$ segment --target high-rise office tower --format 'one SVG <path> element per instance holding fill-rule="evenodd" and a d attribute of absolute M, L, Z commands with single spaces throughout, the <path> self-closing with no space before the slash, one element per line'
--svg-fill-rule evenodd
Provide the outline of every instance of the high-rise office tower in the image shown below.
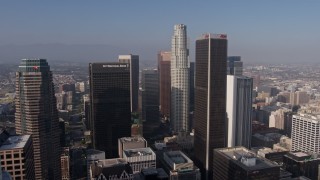
<path fill-rule="evenodd" d="M 299 151 L 316 153 L 320 153 L 320 148 L 319 144 L 320 140 L 320 120 L 317 116 L 309 114 L 300 114 L 296 115 L 293 115 L 292 120 L 292 131 L 291 135 L 292 139 L 292 151 Z"/>
<path fill-rule="evenodd" d="M 226 137 L 227 133 L 226 122 L 226 74 L 227 50 L 227 35 L 223 34 L 205 34 L 196 41 L 196 64 L 195 95 L 194 127 L 195 133 L 194 146 L 195 156 L 199 167 L 205 175 L 205 179 L 212 179 L 213 149 L 218 148 L 222 148 L 226 146 Z"/>
<path fill-rule="evenodd" d="M 162 116 L 169 117 L 170 115 L 171 93 L 171 70 L 170 66 L 171 60 L 171 52 L 160 51 L 158 54 L 158 66 L 159 76 L 160 96 L 160 111 Z"/>
<path fill-rule="evenodd" d="M 16 108 L 15 119 L 16 133 L 22 135 L 32 135 L 32 138 L 34 150 L 35 179 L 61 179 L 60 150 L 61 152 L 60 141 L 60 136 L 58 114 L 56 106 L 56 101 L 54 91 L 54 86 L 50 69 L 50 67 L 45 59 L 23 59 L 16 74 L 16 95 L 15 102 Z"/>
<path fill-rule="evenodd" d="M 129 54 L 131 55 L 119 55 L 118 59 L 120 63 L 126 63 L 130 64 L 130 87 L 131 105 L 131 112 L 137 112 L 138 110 L 138 99 L 139 81 L 139 56 L 137 55 L 133 55 Z"/>
<path fill-rule="evenodd" d="M 230 75 L 241 76 L 243 72 L 243 62 L 241 60 L 241 56 L 228 56 L 227 63 L 227 74 Z"/>
<path fill-rule="evenodd" d="M 142 112 L 144 112 L 144 114 L 142 114 L 142 119 L 147 122 L 158 122 L 160 121 L 159 116 L 159 77 L 157 69 L 149 70 L 146 69 L 142 71 L 141 86 L 144 92 L 143 95 Z"/>
<path fill-rule="evenodd" d="M 250 148 L 251 144 L 252 126 L 252 100 L 253 82 L 252 78 L 241 76 L 227 75 L 227 102 L 226 106 L 228 121 L 228 147 L 241 146 L 248 148 Z"/>
<path fill-rule="evenodd" d="M 89 66 L 90 96 L 90 111 L 93 134 L 93 145 L 95 149 L 105 151 L 106 158 L 111 158 L 118 157 L 118 145 L 117 147 L 118 138 L 131 136 L 131 120 L 130 97 L 130 64 L 124 63 L 90 63 Z"/>
<path fill-rule="evenodd" d="M 186 26 L 182 24 L 174 25 L 174 34 L 172 38 L 171 71 L 171 114 L 170 112 L 171 123 L 175 132 L 185 131 L 189 131 L 189 89 L 189 62 L 188 57 L 189 53 L 187 47 L 187 35 Z"/>

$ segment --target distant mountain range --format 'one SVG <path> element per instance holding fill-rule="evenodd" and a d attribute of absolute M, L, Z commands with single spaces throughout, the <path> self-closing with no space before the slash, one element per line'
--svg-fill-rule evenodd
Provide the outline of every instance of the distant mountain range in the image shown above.
<path fill-rule="evenodd" d="M 139 49 L 135 51 L 119 47 L 115 47 L 111 45 L 99 44 L 87 44 L 73 45 L 65 44 L 56 43 L 52 44 L 42 44 L 20 45 L 0 45 L 0 63 L 11 63 L 18 64 L 22 58 L 45 58 L 50 62 L 54 61 L 61 62 L 72 62 L 87 63 L 92 62 L 113 61 L 117 61 L 118 55 L 123 54 L 136 54 L 140 55 L 140 64 L 144 64 L 147 66 L 154 66 L 157 62 L 157 48 Z"/>

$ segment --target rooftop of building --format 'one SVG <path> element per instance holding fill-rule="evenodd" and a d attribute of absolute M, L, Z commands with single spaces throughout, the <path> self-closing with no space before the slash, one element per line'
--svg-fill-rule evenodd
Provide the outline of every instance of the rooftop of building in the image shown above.
<path fill-rule="evenodd" d="M 276 152 L 270 148 L 268 148 L 264 147 L 264 148 L 259 149 L 259 152 L 261 152 L 265 154 Z"/>
<path fill-rule="evenodd" d="M 185 154 L 180 151 L 167 151 L 169 152 L 164 152 L 165 155 L 175 164 L 191 163 L 194 162 L 188 158 Z"/>
<path fill-rule="evenodd" d="M 118 140 L 121 140 L 119 141 L 123 143 L 130 142 L 146 142 L 146 140 L 142 137 L 123 137 Z"/>
<path fill-rule="evenodd" d="M 144 156 L 155 155 L 155 154 L 152 150 L 152 149 L 148 147 L 146 148 L 141 148 L 133 149 L 129 149 L 122 151 L 125 153 L 126 157 L 131 157 Z"/>
<path fill-rule="evenodd" d="M 247 148 L 239 146 L 240 147 L 224 148 L 214 150 L 217 151 L 225 156 L 227 159 L 231 160 L 238 165 L 243 168 L 243 169 L 252 171 L 253 170 L 258 170 L 267 168 L 278 167 L 278 165 L 267 159 L 256 155 L 251 151 L 250 152 Z"/>
<path fill-rule="evenodd" d="M 87 155 L 91 155 L 104 153 L 106 152 L 94 149 L 90 149 L 86 151 Z"/>
<path fill-rule="evenodd" d="M 116 158 L 112 159 L 109 159 L 99 160 L 95 162 L 95 164 L 96 166 L 104 168 L 109 167 L 120 165 L 123 165 L 129 163 L 125 160 L 127 159 L 121 158 Z"/>
<path fill-rule="evenodd" d="M 298 118 L 296 117 L 300 117 L 307 118 L 307 119 L 312 120 L 320 121 L 320 115 L 318 114 L 312 114 L 304 113 L 300 113 L 292 116 Z"/>
<path fill-rule="evenodd" d="M 30 139 L 30 135 L 21 135 L 17 136 L 11 136 L 4 142 L 3 143 L 0 148 L 0 150 L 4 150 L 19 149 L 24 147 L 29 139 Z"/>
<path fill-rule="evenodd" d="M 279 149 L 274 150 L 276 149 L 266 148 L 268 147 L 265 147 L 258 149 L 259 152 L 264 154 L 268 154 L 282 152 L 286 152 L 288 151 L 284 151 Z"/>
<path fill-rule="evenodd" d="M 309 156 L 309 155 L 303 152 L 291 152 L 292 155 L 299 157 L 304 157 Z"/>
<path fill-rule="evenodd" d="M 220 34 L 208 33 L 204 33 L 206 34 L 202 34 L 198 39 L 198 40 L 209 39 L 227 39 L 227 34 Z"/>
<path fill-rule="evenodd" d="M 92 175 L 94 179 L 102 174 L 106 177 L 113 176 L 115 176 L 120 179 L 120 178 L 124 171 L 129 174 L 133 174 L 132 169 L 131 167 L 125 159 L 121 158 L 117 158 L 113 159 L 108 159 L 95 161 L 90 167 L 92 171 Z"/>
<path fill-rule="evenodd" d="M 158 179 L 159 178 L 161 179 L 164 178 L 168 178 L 168 174 L 163 170 L 165 169 L 159 168 L 155 168 L 151 167 L 151 168 L 142 169 L 141 171 L 141 175 L 143 176 L 147 176 L 156 175 Z"/>
<path fill-rule="evenodd" d="M 319 154 L 313 153 L 308 153 L 300 151 L 296 151 L 294 152 L 290 152 L 287 154 L 285 156 L 290 158 L 296 161 L 302 161 L 306 162 L 307 161 L 320 160 L 320 158 Z"/>

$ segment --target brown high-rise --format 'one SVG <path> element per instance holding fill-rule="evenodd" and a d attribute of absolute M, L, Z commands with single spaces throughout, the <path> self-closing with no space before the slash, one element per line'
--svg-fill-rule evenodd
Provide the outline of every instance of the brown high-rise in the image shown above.
<path fill-rule="evenodd" d="M 227 39 L 225 34 L 206 34 L 196 41 L 196 68 L 195 93 L 194 129 L 195 133 L 194 146 L 196 162 L 202 171 L 204 179 L 212 179 L 213 161 L 213 150 L 216 148 L 224 148 L 226 145 L 226 134 L 227 136 L 226 127 L 226 73 L 227 51 Z"/>
<path fill-rule="evenodd" d="M 50 67 L 45 59 L 23 59 L 16 74 L 16 95 L 15 102 L 16 108 L 15 119 L 16 133 L 20 135 L 31 135 L 33 141 L 35 174 L 36 179 L 61 179 L 60 152 L 61 149 L 60 144 L 60 136 L 58 116 L 56 105 L 56 101 L 54 93 L 54 86 L 50 69 Z"/>
<path fill-rule="evenodd" d="M 159 72 L 160 92 L 160 109 L 161 115 L 168 117 L 170 116 L 171 93 L 171 70 L 170 66 L 171 60 L 171 52 L 160 51 L 158 54 L 158 68 Z"/>

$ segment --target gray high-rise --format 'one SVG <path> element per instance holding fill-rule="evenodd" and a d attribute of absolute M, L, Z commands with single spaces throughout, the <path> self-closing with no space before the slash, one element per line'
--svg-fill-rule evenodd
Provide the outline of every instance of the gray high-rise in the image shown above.
<path fill-rule="evenodd" d="M 227 75 L 227 104 L 226 104 L 228 120 L 228 147 L 243 146 L 247 148 L 251 148 L 252 124 L 252 99 L 253 83 L 253 79 L 248 77 L 242 76 Z"/>
<path fill-rule="evenodd" d="M 184 24 L 179 24 L 174 26 L 174 34 L 172 38 L 171 63 L 171 114 L 170 112 L 171 123 L 175 132 L 188 131 L 189 127 L 189 90 L 190 92 L 189 85 L 189 59 L 188 61 L 189 52 L 187 48 L 187 28 Z"/>
<path fill-rule="evenodd" d="M 61 152 L 60 141 L 60 135 L 58 115 L 56 107 L 56 101 L 54 91 L 54 86 L 50 69 L 50 67 L 45 59 L 23 59 L 20 64 L 17 72 L 16 73 L 16 95 L 15 102 L 16 108 L 15 119 L 16 133 L 20 135 L 32 135 L 34 151 L 35 179 L 61 179 L 60 150 Z"/>

